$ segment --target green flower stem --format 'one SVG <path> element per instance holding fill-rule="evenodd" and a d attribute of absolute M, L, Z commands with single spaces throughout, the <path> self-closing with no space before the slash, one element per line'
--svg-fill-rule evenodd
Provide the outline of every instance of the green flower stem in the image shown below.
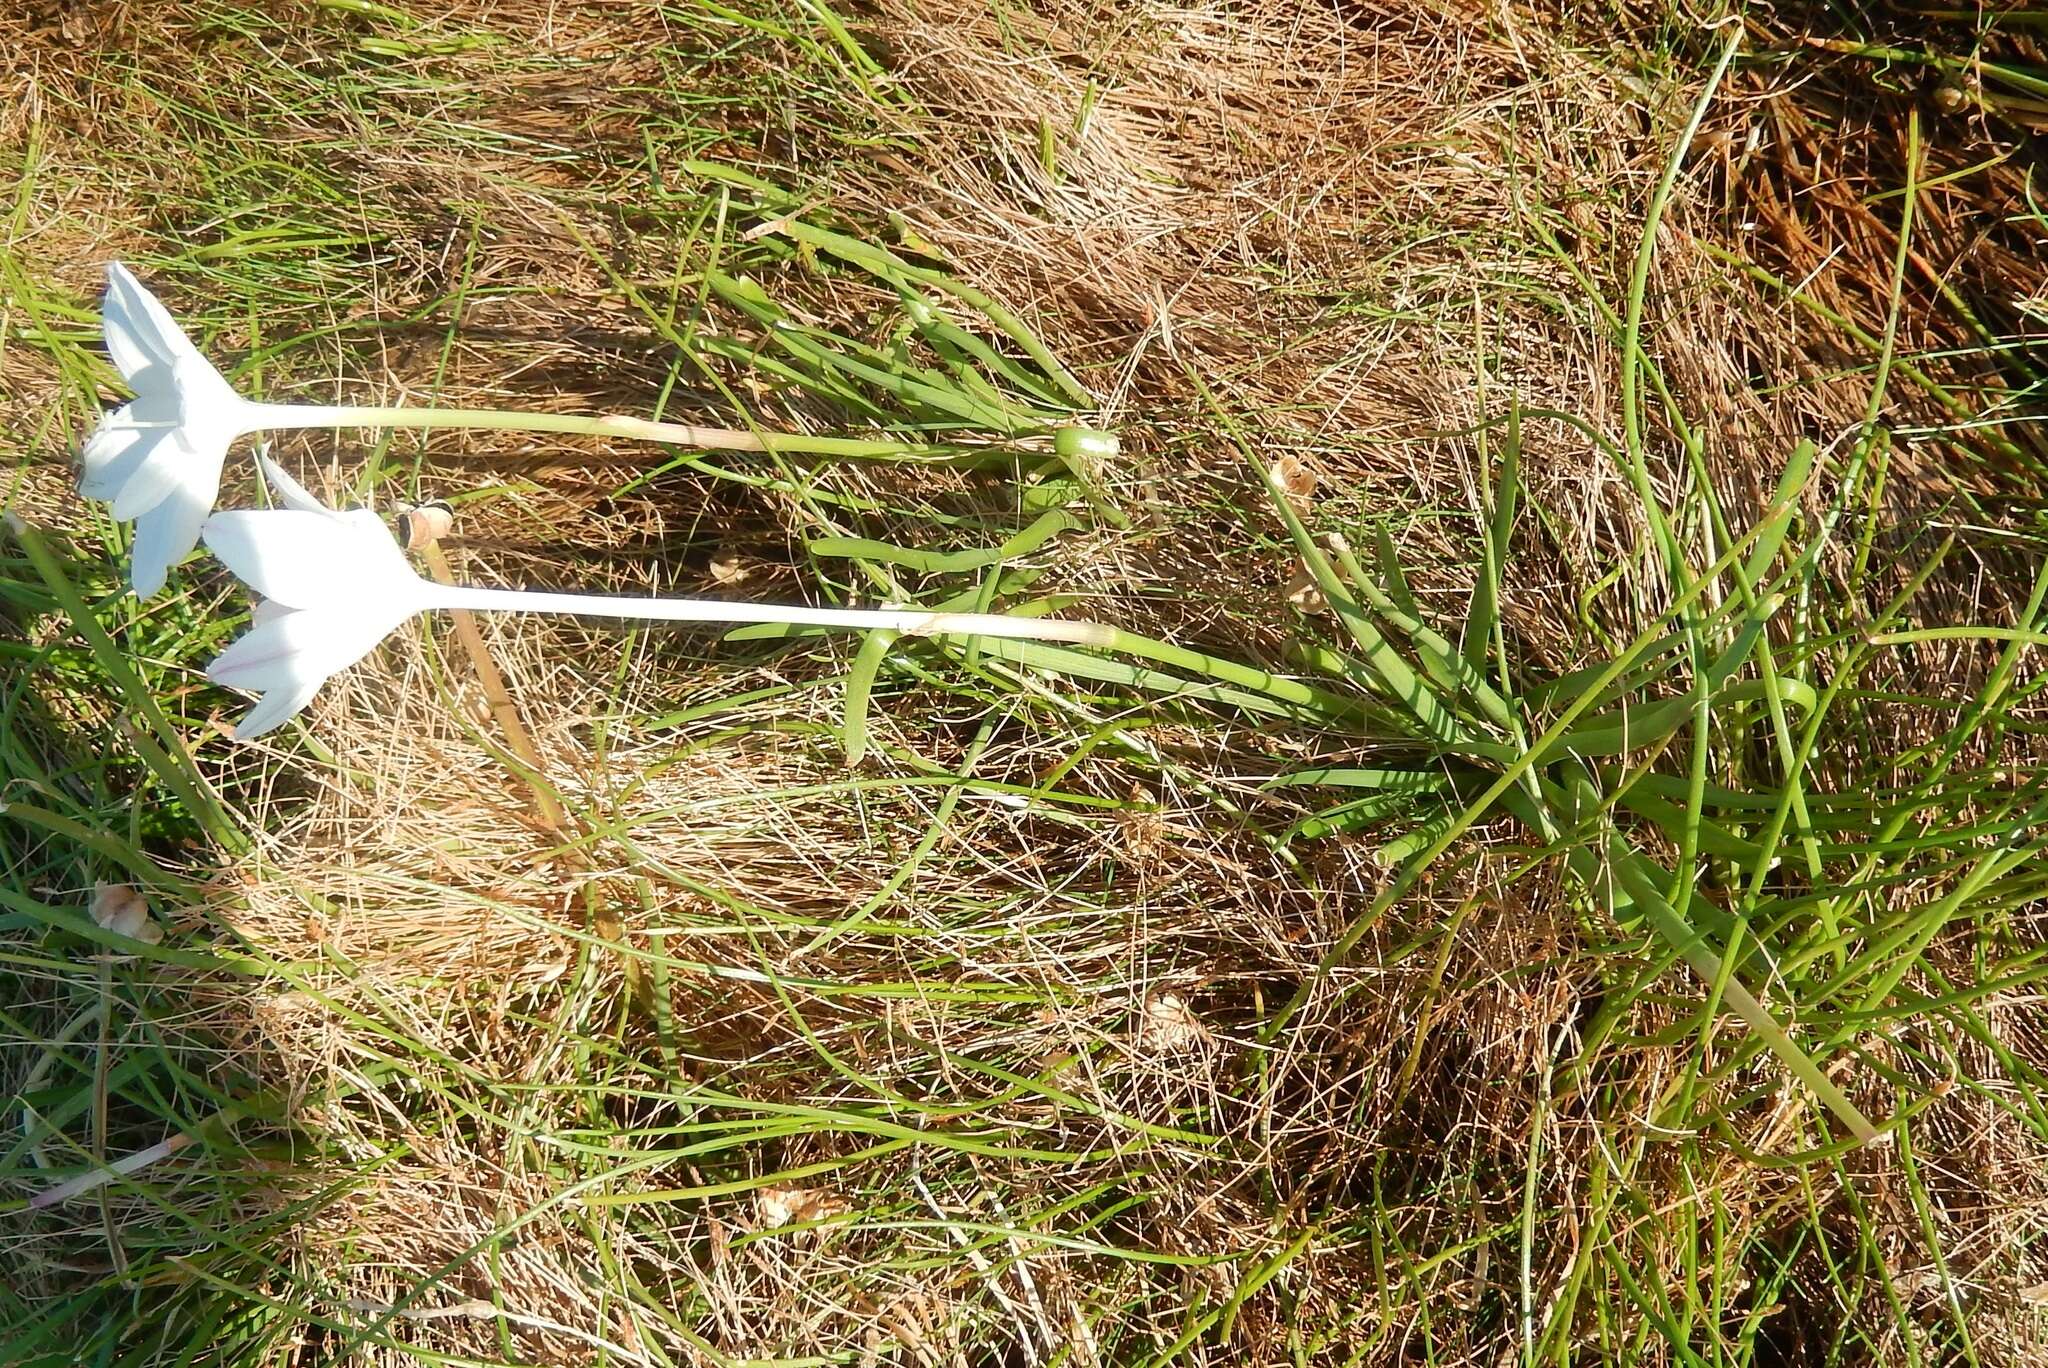
<path fill-rule="evenodd" d="M 925 453 L 929 448 L 922 444 L 887 438 L 856 438 L 772 433 L 656 421 L 623 415 L 583 415 L 484 409 L 448 409 L 401 407 L 256 404 L 262 428 L 437 428 L 561 433 L 617 437 L 703 449 L 866 458 L 884 458 Z M 1058 454 L 1113 454 L 1117 446 L 1114 435 L 1072 426 L 1052 434 Z"/>

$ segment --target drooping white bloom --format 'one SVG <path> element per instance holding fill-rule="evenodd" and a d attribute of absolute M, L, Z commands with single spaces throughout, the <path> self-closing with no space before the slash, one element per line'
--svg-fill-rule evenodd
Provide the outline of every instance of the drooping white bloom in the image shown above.
<path fill-rule="evenodd" d="M 436 587 L 416 576 L 378 517 L 370 510 L 333 511 L 322 504 L 260 451 L 258 465 L 285 507 L 279 509 L 224 511 L 207 518 L 203 531 L 209 549 L 261 597 L 250 629 L 208 664 L 207 677 L 216 683 L 259 694 L 259 702 L 236 726 L 236 739 L 248 740 L 274 729 L 306 706 L 325 680 L 363 658 L 409 617 L 431 606 L 426 591 Z"/>
<path fill-rule="evenodd" d="M 82 446 L 79 489 L 86 497 L 111 502 L 113 517 L 136 523 L 131 561 L 131 583 L 138 597 L 148 598 L 163 586 L 168 568 L 193 550 L 216 496 L 228 447 L 237 436 L 262 426 L 257 407 L 242 399 L 194 346 L 164 308 L 121 264 L 110 262 L 103 310 L 105 343 L 111 359 L 137 397 L 105 417 Z"/>
<path fill-rule="evenodd" d="M 259 450 L 256 460 L 284 508 L 217 512 L 207 519 L 202 533 L 209 548 L 262 598 L 250 630 L 209 663 L 206 676 L 216 683 L 260 694 L 258 705 L 237 724 L 236 739 L 249 740 L 274 729 L 302 709 L 328 678 L 358 661 L 408 618 L 436 608 L 557 613 L 671 621 L 790 624 L 892 630 L 908 634 L 974 635 L 1110 645 L 1116 637 L 1112 629 L 1090 622 L 899 609 L 835 609 L 697 599 L 642 599 L 440 585 L 417 575 L 378 516 L 367 510 L 329 510 Z"/>

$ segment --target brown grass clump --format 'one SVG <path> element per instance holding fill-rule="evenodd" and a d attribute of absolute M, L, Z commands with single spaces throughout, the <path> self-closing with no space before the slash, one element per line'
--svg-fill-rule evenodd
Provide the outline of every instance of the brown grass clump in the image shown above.
<path fill-rule="evenodd" d="M 1819 1207 L 1870 1232 L 1901 1306 L 1839 1305 L 1813 1255 L 1784 1286 L 1727 1288 L 1729 1318 L 1767 1322 L 1760 1359 L 1821 1351 L 1838 1325 L 1940 1320 L 1950 1278 L 2024 1236 L 2047 1168 L 2007 1115 L 1963 1090 L 1931 1112 L 1913 1174 L 1895 1151 L 1863 1151 L 1815 1177 L 1651 1133 L 1689 1068 L 1723 1062 L 1740 1040 L 1696 1025 L 1695 985 L 1643 995 L 1589 1060 L 1606 998 L 1641 969 L 1503 823 L 1382 920 L 1276 1042 L 1257 1035 L 1389 877 L 1365 838 L 1271 847 L 1257 832 L 1296 816 L 1261 784 L 1317 740 L 981 681 L 950 647 L 882 677 L 868 761 L 850 770 L 839 734 L 852 642 L 800 647 L 487 619 L 484 640 L 538 754 L 538 801 L 452 632 L 414 628 L 324 692 L 308 716 L 331 767 L 187 738 L 262 839 L 207 881 L 210 923 L 276 972 L 177 979 L 198 1069 L 277 1104 L 241 1137 L 275 1142 L 225 1206 L 294 1214 L 267 1252 L 294 1276 L 300 1355 L 578 1363 L 832 1356 L 859 1363 L 1138 1362 L 1192 1334 L 1210 1362 L 1502 1362 L 1561 1316 L 1561 1341 L 1591 1354 L 1652 1333 L 1622 1281 L 1665 1290 L 1694 1277 L 1702 1225 L 1747 1257 Z M 178 100 L 297 154 L 261 225 L 313 185 L 359 238 L 244 277 L 248 310 L 192 292 L 173 301 L 224 355 L 329 328 L 334 341 L 265 363 L 269 393 L 407 401 L 641 411 L 825 428 L 833 409 L 734 357 L 762 337 L 698 298 L 715 195 L 674 168 L 701 155 L 796 179 L 821 214 L 877 226 L 1011 302 L 1100 393 L 1131 458 L 1105 479 L 1137 530 L 1075 534 L 1037 558 L 1107 616 L 1277 666 L 1303 625 L 1282 546 L 1202 392 L 1242 421 L 1328 527 L 1391 526 L 1427 605 L 1453 619 L 1472 589 L 1474 426 L 1519 397 L 1621 438 L 1614 321 L 1642 207 L 1697 86 L 1653 81 L 1554 14 L 1364 6 L 1054 5 L 1033 13 L 890 1 L 861 30 L 875 70 L 772 24 L 744 40 L 590 6 L 472 5 L 403 35 L 311 7 L 231 33 L 109 5 L 17 16 L 11 78 L 32 94 L 0 142 L 43 139 L 14 262 L 42 300 L 85 301 L 100 256 L 237 241 L 179 148 Z M 1839 443 L 1863 422 L 1865 353 L 1723 259 L 1745 253 L 1870 334 L 1884 331 L 1888 219 L 1867 196 L 1900 180 L 1895 122 L 1846 120 L 1837 85 L 1745 74 L 1692 154 L 1651 284 L 1648 339 L 1733 513 L 1751 516 L 1794 439 Z M 933 511 L 996 520 L 1012 493 L 969 472 L 878 467 L 666 469 L 625 444 L 469 433 L 359 447 L 301 436 L 279 450 L 337 496 L 374 459 L 381 498 L 455 497 L 455 573 L 476 582 L 798 596 L 820 570 L 806 543 L 825 530 L 915 541 Z M 1620 473 L 1571 425 L 1530 421 L 1530 498 L 1545 514 L 1507 608 L 1526 658 L 1559 671 L 1585 662 L 1589 620 L 1623 634 L 1658 606 L 1652 569 L 1598 588 L 1645 535 Z M 2014 242 L 2018 154 L 1935 195 L 1901 319 L 1902 355 L 1971 344 L 1938 297 L 1957 280 L 2019 281 L 1987 329 L 2020 329 L 2042 296 Z M 719 242 L 818 324 L 887 343 L 887 293 L 720 228 Z M 1954 467 L 1951 445 L 1901 445 L 1891 495 L 1900 514 L 2008 491 L 2010 453 L 1972 436 L 1982 467 Z M 1754 1064 L 1719 1085 L 1739 1145 L 1768 1153 L 1799 1135 L 1801 1101 Z M 53 421 L 12 431 L 28 511 L 89 538 Z M 1997 1269 L 1972 1325 L 2016 1362 L 2038 1348 L 2038 1292 Z M 0 354 L 0 376 L 26 412 L 57 412 L 89 387 L 19 344 Z M 269 55 L 364 84 L 274 107 L 232 82 Z M 83 1207 L 18 1233 L 45 1272 L 110 1238 Z M 2001 1049 L 2038 1059 L 2039 1025 L 2018 988 L 1984 1006 Z M 1926 181 L 2010 136 L 1977 121 L 1933 145 Z M 94 162 L 152 104 L 156 141 L 114 177 Z M 1954 1234 L 1934 1270 L 1911 1201 L 1932 1186 Z M 1974 355 L 1923 362 L 1933 380 L 1971 390 L 2002 374 Z M 678 361 L 673 329 L 735 345 L 701 366 Z M 1655 477 L 1684 480 L 1679 434 L 1658 429 Z M 1918 386 L 1890 416 L 1933 425 L 1942 401 Z M 523 58 L 456 39 L 494 30 L 534 44 Z M 138 1202 L 114 1207 L 107 1228 L 154 1219 Z M 1888 1112 L 1875 1075 L 1849 1083 Z M 366 37 L 404 50 L 362 63 Z"/>
<path fill-rule="evenodd" d="M 1697 91 L 1681 83 L 1646 89 L 1610 36 L 1540 12 L 1494 24 L 1453 11 L 1064 6 L 1016 20 L 908 6 L 889 19 L 891 66 L 932 108 L 923 167 L 897 166 L 866 195 L 1035 313 L 1072 355 L 1099 357 L 1096 381 L 1131 418 L 1186 413 L 1190 374 L 1261 422 L 1261 445 L 1308 462 L 1347 509 L 1463 504 L 1472 443 L 1439 435 L 1499 414 L 1509 397 L 1573 410 L 1619 441 L 1615 337 L 1645 198 Z M 1651 281 L 1645 349 L 1664 369 L 1732 513 L 1755 510 L 1782 454 L 1803 436 L 1831 447 L 1863 422 L 1873 342 L 1884 334 L 1897 216 L 1867 198 L 1903 183 L 1906 98 L 1870 100 L 1855 59 L 1789 63 L 1816 41 L 1798 32 L 1764 32 L 1692 150 Z M 1965 109 L 1926 117 L 1921 224 L 1897 331 L 1906 373 L 1890 386 L 1889 424 L 1928 431 L 1895 444 L 1888 492 L 1900 524 L 1947 506 L 1958 489 L 1993 495 L 2031 467 L 2030 435 L 1989 428 L 1946 442 L 1955 404 L 2007 387 L 2011 350 L 1982 344 L 2038 329 L 2043 274 L 2028 242 L 2027 165 L 2010 122 Z M 1554 510 L 1555 573 L 1572 578 L 1642 533 L 1621 475 L 1572 430 L 1536 424 L 1535 492 Z M 1223 576 L 1231 539 L 1181 490 L 1242 487 L 1242 472 L 1178 441 L 1136 475 L 1163 523 L 1160 554 L 1130 568 L 1200 593 Z M 1403 550 L 1439 562 L 1455 593 L 1470 562 L 1455 521 L 1415 528 Z M 1588 584 L 1536 582 L 1521 624 L 1535 638 Z M 1732 250 L 1801 289 L 1802 306 L 1725 259 Z M 1655 432 L 1679 480 L 1674 432 Z M 1584 301 L 1589 287 L 1614 311 L 1605 319 Z"/>
<path fill-rule="evenodd" d="M 1530 189 L 1524 169 L 1500 159 L 1502 102 L 1527 79 L 1506 48 L 1454 15 L 1317 9 L 1070 5 L 1012 22 L 970 10 L 906 6 L 889 17 L 891 65 L 933 112 L 920 129 L 921 158 L 868 185 L 863 200 L 902 215 L 951 259 L 1021 302 L 1108 397 L 1111 417 L 1152 436 L 1126 488 L 1153 513 L 1152 534 L 1120 570 L 1138 583 L 1168 583 L 1203 621 L 1220 585 L 1241 615 L 1238 514 L 1216 504 L 1241 498 L 1246 475 L 1216 443 L 1167 431 L 1199 412 L 1192 376 L 1237 412 L 1258 414 L 1262 450 L 1302 461 L 1346 511 L 1458 500 L 1465 489 L 1459 445 L 1430 435 L 1473 422 L 1478 372 L 1533 394 L 1578 390 L 1584 340 L 1517 290 L 1561 275 L 1516 229 Z M 1472 348 L 1514 339 L 1501 367 L 1477 364 Z M 1607 185 L 1629 172 L 1617 152 L 1592 182 Z M 1271 632 L 1289 630 L 1274 595 Z"/>

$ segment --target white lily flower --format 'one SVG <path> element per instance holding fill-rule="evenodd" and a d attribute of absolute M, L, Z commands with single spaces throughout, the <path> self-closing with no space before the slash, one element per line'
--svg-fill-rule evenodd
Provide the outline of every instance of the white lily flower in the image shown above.
<path fill-rule="evenodd" d="M 136 521 L 130 580 L 139 598 L 160 590 L 169 567 L 191 551 L 213 506 L 228 448 L 238 436 L 265 429 L 392 427 L 473 429 L 587 434 L 716 449 L 871 457 L 917 452 L 918 445 L 895 438 L 814 436 L 699 426 L 618 415 L 583 415 L 485 410 L 279 404 L 245 399 L 203 358 L 161 303 L 122 265 L 110 262 L 103 311 L 106 350 L 137 398 L 104 417 L 82 447 L 80 489 L 85 496 L 110 502 L 116 519 Z M 1069 426 L 1050 434 L 1054 451 L 1068 457 L 1110 458 L 1118 448 L 1113 434 Z"/>
<path fill-rule="evenodd" d="M 442 585 L 417 575 L 378 516 L 367 510 L 336 511 L 328 509 L 259 450 L 256 460 L 284 508 L 215 512 L 203 525 L 204 542 L 235 575 L 262 597 L 251 629 L 208 664 L 210 681 L 260 694 L 258 704 L 236 725 L 235 738 L 246 741 L 274 729 L 304 708 L 324 681 L 361 659 L 411 616 L 437 608 L 558 613 L 672 621 L 768 623 L 893 630 L 908 634 L 973 635 L 1109 645 L 1117 638 L 1113 629 L 1092 622 L 896 609 L 831 609 L 699 599 L 643 599 Z"/>
<path fill-rule="evenodd" d="M 138 597 L 147 598 L 162 588 L 169 566 L 183 559 L 198 543 L 201 526 L 213 507 L 228 447 L 238 436 L 263 426 L 261 407 L 243 400 L 194 346 L 165 309 L 122 264 L 110 262 L 103 311 L 105 344 L 112 360 L 137 397 L 105 417 L 82 446 L 79 489 L 86 497 L 111 502 L 113 517 L 136 522 L 131 561 L 131 583 Z"/>
<path fill-rule="evenodd" d="M 258 465 L 284 508 L 220 512 L 207 519 L 202 532 L 209 548 L 261 597 L 250 630 L 220 653 L 206 668 L 211 682 L 259 694 L 258 704 L 237 724 L 236 739 L 249 740 L 273 730 L 305 707 L 325 680 L 363 658 L 408 618 L 432 606 L 423 591 L 436 587 L 416 576 L 376 514 L 366 509 L 338 512 L 323 505 L 259 449 Z"/>

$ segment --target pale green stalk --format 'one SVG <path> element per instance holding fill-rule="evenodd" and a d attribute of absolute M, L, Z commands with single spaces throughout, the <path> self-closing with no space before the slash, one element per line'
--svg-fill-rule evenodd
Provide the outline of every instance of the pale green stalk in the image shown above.
<path fill-rule="evenodd" d="M 341 406 L 255 403 L 255 426 L 264 429 L 342 428 L 458 429 L 539 432 L 616 437 L 704 449 L 867 458 L 901 457 L 930 449 L 922 444 L 887 438 L 856 438 L 774 433 L 656 421 L 623 415 L 584 415 L 488 409 L 417 408 L 400 406 Z M 1069 426 L 1051 434 L 1053 449 L 1061 454 L 1113 455 L 1117 445 L 1113 434 Z"/>

